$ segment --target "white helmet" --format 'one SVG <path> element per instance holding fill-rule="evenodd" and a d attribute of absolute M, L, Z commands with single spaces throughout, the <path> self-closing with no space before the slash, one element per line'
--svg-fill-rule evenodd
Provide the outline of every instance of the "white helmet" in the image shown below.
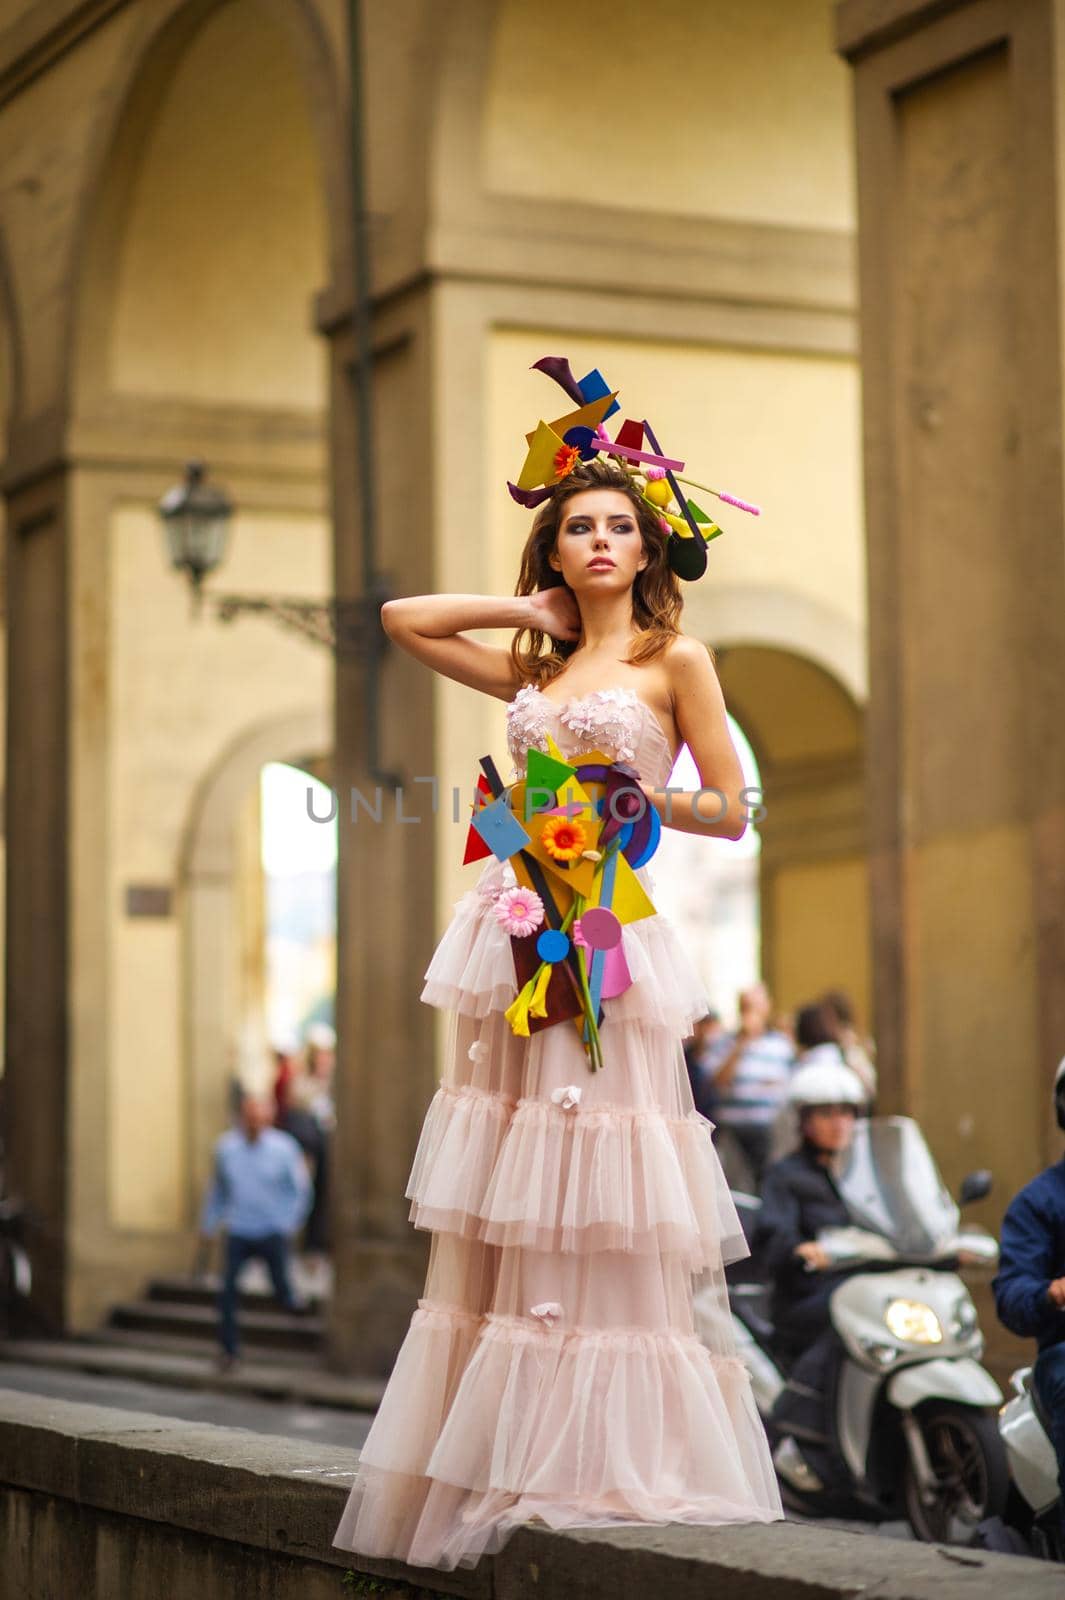
<path fill-rule="evenodd" d="M 852 1105 L 860 1107 L 866 1104 L 867 1094 L 858 1076 L 841 1060 L 837 1063 L 823 1062 L 799 1067 L 794 1073 L 788 1086 L 787 1103 L 799 1109 L 828 1105 Z"/>

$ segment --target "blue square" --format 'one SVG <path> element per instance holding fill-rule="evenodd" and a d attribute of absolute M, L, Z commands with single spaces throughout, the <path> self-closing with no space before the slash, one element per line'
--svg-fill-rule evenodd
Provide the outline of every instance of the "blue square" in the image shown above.
<path fill-rule="evenodd" d="M 506 797 L 502 796 L 475 812 L 471 820 L 473 826 L 495 856 L 502 861 L 506 860 L 531 842 L 529 834 L 516 817 Z"/>
<path fill-rule="evenodd" d="M 590 373 L 580 380 L 578 385 L 585 403 L 590 403 L 611 393 L 610 387 L 604 379 L 599 369 L 593 369 Z M 621 409 L 616 399 L 605 414 L 604 420 Z"/>

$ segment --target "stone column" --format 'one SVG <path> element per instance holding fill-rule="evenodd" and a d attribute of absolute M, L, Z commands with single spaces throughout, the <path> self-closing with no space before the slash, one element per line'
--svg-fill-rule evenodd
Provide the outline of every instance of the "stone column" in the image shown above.
<path fill-rule="evenodd" d="M 884 1107 L 917 1114 L 952 1185 L 968 1167 L 994 1167 L 993 1221 L 1009 1194 L 1061 1148 L 1049 1111 L 1049 1080 L 1065 1045 L 1065 539 L 1063 532 L 1060 189 L 1062 0 L 848 0 L 837 9 L 838 47 L 853 65 L 857 132 L 870 645 L 867 775 L 875 995 Z"/>
<path fill-rule="evenodd" d="M 56 1330 L 64 1325 L 66 1308 L 68 1121 L 68 935 L 70 896 L 69 759 L 69 683 L 67 488 L 64 474 L 51 471 L 33 481 L 9 481 L 6 517 L 8 695 L 6 766 L 6 990 L 4 1102 L 5 1186 L 27 1207 L 25 1240 L 33 1269 L 33 1306 L 37 1316 Z"/>
<path fill-rule="evenodd" d="M 419 1003 L 422 976 L 433 950 L 435 833 L 430 785 L 414 781 L 436 772 L 434 687 L 427 669 L 391 648 L 378 669 L 376 691 L 359 661 L 340 656 L 337 662 L 335 784 L 338 800 L 338 1121 L 334 1161 L 335 1294 L 332 1302 L 329 1341 L 331 1361 L 343 1370 L 388 1374 L 421 1290 L 427 1265 L 428 1235 L 411 1230 L 404 1192 L 422 1121 L 435 1087 L 435 1012 Z M 433 518 L 429 362 L 429 288 L 384 312 L 375 331 L 374 381 L 377 566 L 388 574 L 393 594 L 428 592 L 433 588 L 431 540 Z M 336 593 L 342 597 L 364 593 L 358 483 L 357 417 L 351 374 L 350 319 L 345 315 L 335 328 L 332 412 L 336 540 Z M 376 764 L 401 778 L 398 792 L 372 764 L 366 693 L 376 694 L 379 737 Z"/>

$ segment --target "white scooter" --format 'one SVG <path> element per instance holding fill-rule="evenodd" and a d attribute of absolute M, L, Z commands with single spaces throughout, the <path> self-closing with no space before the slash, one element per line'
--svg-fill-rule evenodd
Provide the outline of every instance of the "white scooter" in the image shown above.
<path fill-rule="evenodd" d="M 860 1119 L 838 1185 L 853 1225 L 824 1232 L 819 1239 L 837 1268 L 851 1269 L 829 1298 L 829 1317 L 842 1348 L 827 1444 L 814 1442 L 772 1413 L 788 1379 L 766 1312 L 768 1287 L 750 1282 L 729 1283 L 738 1351 L 751 1372 L 754 1394 L 774 1447 L 774 1460 L 786 1505 L 807 1514 L 881 1521 L 905 1516 L 922 1541 L 970 1543 L 978 1523 L 1005 1510 L 1009 1482 L 1006 1455 L 995 1418 L 1002 1391 L 979 1362 L 984 1347 L 975 1307 L 957 1266 L 997 1263 L 998 1243 L 982 1229 L 960 1230 L 959 1209 L 945 1188 L 918 1124 L 907 1117 Z M 978 1172 L 965 1180 L 961 1204 L 986 1197 L 991 1174 Z M 741 1215 L 747 1228 L 760 1202 L 742 1196 Z"/>
<path fill-rule="evenodd" d="M 999 1426 L 1007 1454 L 1011 1480 L 1007 1507 L 1003 1517 L 993 1517 L 981 1525 L 975 1542 L 988 1549 L 1031 1556 L 1055 1562 L 1065 1562 L 1065 1541 L 1062 1530 L 1057 1458 L 1047 1429 L 1047 1420 L 1032 1381 L 1032 1367 L 1024 1367 L 1011 1375 L 1012 1396 L 1000 1410 Z"/>

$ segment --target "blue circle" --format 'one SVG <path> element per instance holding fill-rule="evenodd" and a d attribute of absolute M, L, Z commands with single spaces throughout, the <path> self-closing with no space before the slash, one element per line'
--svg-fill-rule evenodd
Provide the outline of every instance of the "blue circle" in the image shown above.
<path fill-rule="evenodd" d="M 565 443 L 577 449 L 582 460 L 591 460 L 599 453 L 599 445 L 593 429 L 582 425 L 576 425 L 567 430 L 563 437 Z"/>
<path fill-rule="evenodd" d="M 648 837 L 643 850 L 637 859 L 630 861 L 630 866 L 635 869 L 646 864 L 654 854 L 658 847 L 661 836 L 661 818 L 653 806 L 648 807 L 648 817 L 650 824 Z"/>
<path fill-rule="evenodd" d="M 549 929 L 540 933 L 537 940 L 536 949 L 541 960 L 546 962 L 557 963 L 565 959 L 570 949 L 570 940 L 566 934 L 558 930 Z"/>

